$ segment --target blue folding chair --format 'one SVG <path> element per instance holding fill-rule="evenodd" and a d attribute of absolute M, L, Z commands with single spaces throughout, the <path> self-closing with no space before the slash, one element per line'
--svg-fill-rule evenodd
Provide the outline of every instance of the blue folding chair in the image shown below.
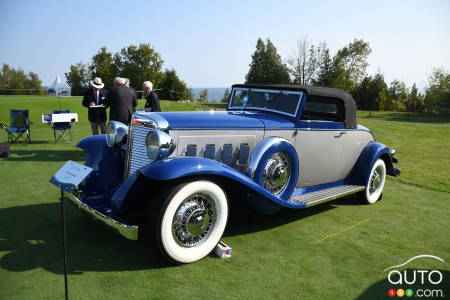
<path fill-rule="evenodd" d="M 59 139 L 63 138 L 67 141 L 65 142 L 71 143 L 71 132 L 70 130 L 72 126 L 72 122 L 56 122 L 51 124 L 54 132 L 54 142 L 56 143 Z M 52 113 L 54 114 L 69 113 L 70 113 L 70 110 L 54 110 Z"/>
<path fill-rule="evenodd" d="M 29 110 L 10 110 L 10 115 L 11 125 L 6 128 L 8 135 L 8 143 L 11 144 L 21 141 L 25 145 L 31 142 L 31 134 L 30 125 L 31 123 L 29 119 Z"/>

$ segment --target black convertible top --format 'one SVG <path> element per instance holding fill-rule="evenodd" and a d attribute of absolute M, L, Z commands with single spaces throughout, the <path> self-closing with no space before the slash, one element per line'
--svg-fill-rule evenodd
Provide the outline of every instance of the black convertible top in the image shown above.
<path fill-rule="evenodd" d="M 264 85 L 260 84 L 236 84 L 231 87 L 233 88 L 268 89 L 280 90 L 301 91 L 305 92 L 309 95 L 314 96 L 330 97 L 339 99 L 343 101 L 345 106 L 345 124 L 346 128 L 354 129 L 357 125 L 356 120 L 356 104 L 354 100 L 351 95 L 339 89 L 333 88 L 303 85 L 283 84 Z"/>

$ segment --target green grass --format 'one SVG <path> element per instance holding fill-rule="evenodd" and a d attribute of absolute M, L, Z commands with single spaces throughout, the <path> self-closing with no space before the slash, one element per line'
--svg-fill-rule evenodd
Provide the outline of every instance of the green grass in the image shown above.
<path fill-rule="evenodd" d="M 211 256 L 193 264 L 178 267 L 168 266 L 145 243 L 126 240 L 82 216 L 69 206 L 67 210 L 70 294 L 75 299 L 119 299 L 184 298 L 219 299 L 226 298 L 259 299 L 286 298 L 298 299 L 375 298 L 384 297 L 389 287 L 384 269 L 420 254 L 433 254 L 445 259 L 445 264 L 427 260 L 417 260 L 408 267 L 442 269 L 447 284 L 449 279 L 450 244 L 448 237 L 450 226 L 450 184 L 448 168 L 450 161 L 450 127 L 446 124 L 417 124 L 404 122 L 384 121 L 382 117 L 374 119 L 361 119 L 360 123 L 372 129 L 378 141 L 396 149 L 403 175 L 398 178 L 389 178 L 382 201 L 374 205 L 359 205 L 350 197 L 300 211 L 285 210 L 278 214 L 269 216 L 257 215 L 244 206 L 233 207 L 227 231 L 223 241 L 234 248 L 232 259 L 224 260 Z M 32 145 L 13 145 L 11 157 L 0 160 L 0 299 L 53 299 L 63 297 L 63 284 L 58 190 L 47 181 L 69 158 L 83 163 L 84 153 L 72 145 L 61 143 L 53 144 L 51 127 L 40 122 L 40 115 L 59 108 L 56 98 L 19 97 L 9 100 L 0 99 L 0 122 L 9 123 L 9 108 L 30 108 L 32 122 Z M 80 106 L 80 99 L 63 99 L 62 107 L 79 113 L 80 121 L 73 129 L 74 143 L 90 133 L 86 109 Z M 163 110 L 192 110 L 213 108 L 194 104 L 187 105 L 162 101 Z M 6 142 L 6 133 L 0 131 L 0 142 Z"/>

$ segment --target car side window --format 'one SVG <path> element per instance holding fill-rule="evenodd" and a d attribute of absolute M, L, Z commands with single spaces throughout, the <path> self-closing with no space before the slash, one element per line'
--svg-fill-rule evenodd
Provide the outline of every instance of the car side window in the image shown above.
<path fill-rule="evenodd" d="M 344 122 L 345 116 L 345 109 L 344 102 L 340 99 L 329 97 L 308 96 L 304 107 L 302 116 L 301 120 L 318 120 L 325 121 Z"/>

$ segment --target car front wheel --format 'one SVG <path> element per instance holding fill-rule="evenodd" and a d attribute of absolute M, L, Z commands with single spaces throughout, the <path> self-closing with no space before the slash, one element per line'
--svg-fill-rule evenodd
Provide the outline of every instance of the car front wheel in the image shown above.
<path fill-rule="evenodd" d="M 158 212 L 156 219 L 155 233 L 156 241 L 162 254 L 171 262 L 180 263 L 190 263 L 201 259 L 208 255 L 215 247 L 221 238 L 226 226 L 228 215 L 228 204 L 226 195 L 220 186 L 210 181 L 200 180 L 180 184 L 174 188 L 170 189 L 161 195 L 157 200 L 160 205 L 156 208 Z"/>
<path fill-rule="evenodd" d="M 378 159 L 373 166 L 370 173 L 368 182 L 365 190 L 361 194 L 362 201 L 368 204 L 372 204 L 378 201 L 382 197 L 382 193 L 384 186 L 386 178 L 386 165 L 382 159 Z"/>

